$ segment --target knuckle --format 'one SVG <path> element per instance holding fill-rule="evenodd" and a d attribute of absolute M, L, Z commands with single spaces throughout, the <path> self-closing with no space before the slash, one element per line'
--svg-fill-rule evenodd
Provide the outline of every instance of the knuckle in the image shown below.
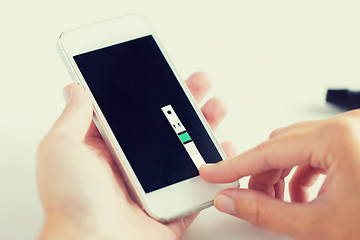
<path fill-rule="evenodd" d="M 248 206 L 248 212 L 249 214 L 247 218 L 250 223 L 256 227 L 265 228 L 267 227 L 267 224 L 263 217 L 263 211 L 261 205 L 261 204 L 258 198 L 254 197 L 250 202 Z"/>
<path fill-rule="evenodd" d="M 359 119 L 356 118 L 350 115 L 347 115 L 332 119 L 325 124 L 320 128 L 320 132 L 321 134 L 326 136 L 333 141 L 334 140 L 347 143 L 349 141 L 360 141 L 359 130 L 360 130 L 359 125 Z"/>
<path fill-rule="evenodd" d="M 272 169 L 273 167 L 270 161 L 269 160 L 268 156 L 264 153 L 264 149 L 268 146 L 268 142 L 263 142 L 255 147 L 255 151 L 257 151 L 259 156 L 259 159 L 257 159 L 261 162 L 264 169 Z"/>
<path fill-rule="evenodd" d="M 352 162 L 352 156 L 356 156 L 358 147 L 360 144 L 360 126 L 359 117 L 352 114 L 344 114 L 337 117 L 327 120 L 320 125 L 314 133 L 315 133 L 313 140 L 314 145 L 318 146 L 318 150 L 312 153 L 316 153 L 312 158 L 314 162 L 318 165 L 320 169 L 328 169 L 330 165 L 343 163 L 344 160 L 348 163 Z M 321 161 L 317 159 L 324 159 Z"/>
<path fill-rule="evenodd" d="M 272 131 L 269 136 L 269 139 L 272 139 L 278 137 L 280 135 L 281 129 L 276 129 Z"/>
<path fill-rule="evenodd" d="M 256 180 L 256 176 L 251 176 L 248 184 L 248 188 L 250 189 L 259 191 L 266 194 L 270 196 L 274 196 L 275 195 L 274 184 L 269 182 L 265 183 L 266 182 L 262 182 L 257 179 Z"/>

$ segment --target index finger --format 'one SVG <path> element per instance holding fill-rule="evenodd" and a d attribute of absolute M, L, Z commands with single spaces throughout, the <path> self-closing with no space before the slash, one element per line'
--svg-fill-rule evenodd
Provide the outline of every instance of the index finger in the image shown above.
<path fill-rule="evenodd" d="M 291 168 L 298 165 L 302 165 L 309 162 L 311 158 L 311 145 L 308 132 L 305 132 L 282 136 L 274 139 L 271 139 L 246 152 L 235 157 L 218 163 L 214 165 L 203 165 L 200 169 L 200 174 L 203 179 L 210 182 L 219 183 L 226 183 L 235 181 L 245 176 L 257 174 L 269 170 L 281 168 Z"/>

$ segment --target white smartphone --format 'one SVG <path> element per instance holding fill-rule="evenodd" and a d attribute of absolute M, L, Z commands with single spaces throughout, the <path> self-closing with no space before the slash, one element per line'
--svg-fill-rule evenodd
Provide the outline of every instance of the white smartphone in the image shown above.
<path fill-rule="evenodd" d="M 218 162 L 226 158 L 201 112 L 197 106 L 186 85 L 179 77 L 149 24 L 142 16 L 131 14 L 64 32 L 60 37 L 58 46 L 61 55 L 74 81 L 82 86 L 92 98 L 94 109 L 94 121 L 120 169 L 132 197 L 149 215 L 158 220 L 166 222 L 188 215 L 210 206 L 217 193 L 223 189 L 238 186 L 238 182 L 220 185 L 208 183 L 201 179 L 197 170 L 202 164 Z"/>

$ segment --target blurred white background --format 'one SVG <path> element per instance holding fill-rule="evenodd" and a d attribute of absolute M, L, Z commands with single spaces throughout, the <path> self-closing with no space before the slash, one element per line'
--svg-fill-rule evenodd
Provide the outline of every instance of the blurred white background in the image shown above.
<path fill-rule="evenodd" d="M 360 13 L 360 2 L 356 0 L 258 0 L 252 1 L 230 0 L 215 1 L 207 0 L 185 0 L 181 1 L 161 0 L 79 0 L 47 1 L 43 0 L 19 1 L 1 2 L 0 13 L 0 107 L 0 135 L 0 239 L 34 239 L 40 230 L 43 219 L 43 214 L 37 192 L 35 173 L 37 144 L 46 133 L 63 108 L 62 87 L 71 81 L 56 51 L 57 36 L 64 30 L 131 12 L 141 13 L 149 19 L 180 74 L 184 79 L 195 71 L 201 70 L 209 73 L 214 78 L 214 87 L 211 94 L 225 99 L 229 107 L 229 114 L 216 134 L 220 140 L 230 140 L 236 143 L 240 152 L 266 139 L 272 130 L 299 121 L 329 117 L 341 112 L 325 104 L 325 95 L 327 87 L 345 87 L 360 90 L 360 35 L 359 31 Z M 286 239 L 281 236 L 257 229 L 242 221 L 223 215 L 212 209 L 203 212 L 186 234 L 183 239 Z"/>

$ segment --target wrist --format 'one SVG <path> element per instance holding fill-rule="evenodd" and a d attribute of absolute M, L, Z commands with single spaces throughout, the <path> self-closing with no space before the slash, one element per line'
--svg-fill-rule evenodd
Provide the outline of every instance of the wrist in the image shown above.
<path fill-rule="evenodd" d="M 72 240 L 80 240 L 84 239 L 88 240 L 111 239 L 110 237 L 106 236 L 99 231 L 95 226 L 78 221 L 75 221 L 66 217 L 56 214 L 52 214 L 54 215 L 47 216 L 44 223 L 42 230 L 37 240 L 61 240 L 65 239 Z"/>

